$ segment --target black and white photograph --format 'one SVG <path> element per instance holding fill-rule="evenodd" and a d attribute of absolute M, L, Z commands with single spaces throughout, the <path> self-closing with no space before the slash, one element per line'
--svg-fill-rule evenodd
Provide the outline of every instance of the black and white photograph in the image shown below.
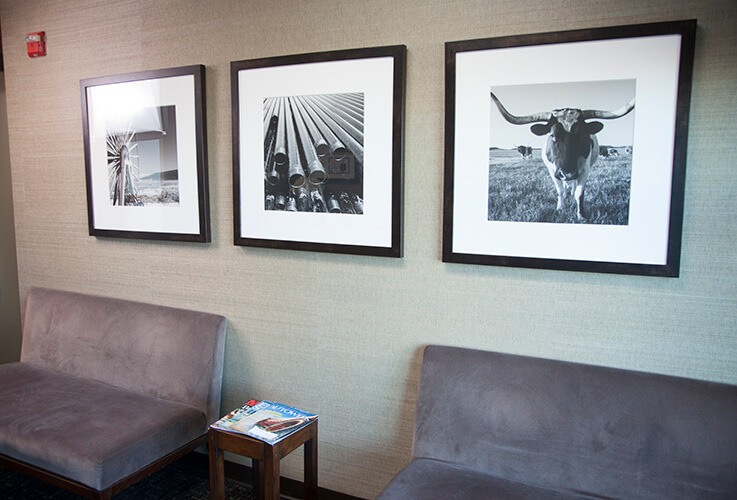
<path fill-rule="evenodd" d="M 153 108 L 142 108 L 132 113 L 110 117 L 107 124 L 108 166 L 108 173 L 110 181 L 110 200 L 112 205 L 142 206 L 179 203 L 179 191 L 176 134 L 176 106 L 162 106 Z"/>
<path fill-rule="evenodd" d="M 279 97 L 267 98 L 264 102 L 264 131 L 265 209 L 336 214 L 363 215 L 363 166 L 364 96 L 362 92 L 351 93 Z"/>
<path fill-rule="evenodd" d="M 489 182 L 489 221 L 495 221 L 608 224 L 628 225 L 635 110 L 635 79 L 588 82 L 571 82 L 490 87 Z"/>
<path fill-rule="evenodd" d="M 443 256 L 444 262 L 675 277 L 679 271 L 688 119 L 694 52 L 695 21 L 669 22 L 500 37 L 446 43 L 446 103 Z"/>
<path fill-rule="evenodd" d="M 204 66 L 182 67 L 84 79 L 80 81 L 85 152 L 88 212 L 90 235 L 111 237 L 210 242 L 210 237 L 207 159 L 205 125 Z"/>
<path fill-rule="evenodd" d="M 233 143 L 234 244 L 243 246 L 395 257 L 401 257 L 403 128 L 406 46 L 389 46 L 283 56 L 231 62 Z"/>

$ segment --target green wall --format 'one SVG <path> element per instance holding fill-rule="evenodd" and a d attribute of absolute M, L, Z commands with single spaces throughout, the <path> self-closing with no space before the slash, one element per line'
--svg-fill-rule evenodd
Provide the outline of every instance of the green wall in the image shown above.
<path fill-rule="evenodd" d="M 737 384 L 737 181 L 734 162 L 734 118 L 737 108 L 737 4 L 733 0 L 675 1 L 596 0 L 567 2 L 500 0 L 249 1 L 233 0 L 51 0 L 28 2 L 0 0 L 6 81 L 20 293 L 22 303 L 31 286 L 46 286 L 211 311 L 229 318 L 223 400 L 223 411 L 251 397 L 276 399 L 320 413 L 320 486 L 369 499 L 409 460 L 421 347 L 428 343 L 440 343 L 671 374 Z M 681 276 L 675 279 L 449 264 L 441 262 L 444 116 L 444 45 L 445 41 L 693 18 L 698 21 L 687 161 Z M 408 46 L 405 156 L 404 258 L 397 259 L 237 247 L 233 246 L 230 61 L 262 57 L 394 44 Z M 97 238 L 88 236 L 79 79 L 192 64 L 207 65 L 207 112 L 212 232 L 210 245 Z M 48 32 L 48 56 L 33 60 L 26 56 L 23 35 L 38 29 Z M 301 479 L 300 456 L 292 456 L 283 463 L 283 474 Z"/>
<path fill-rule="evenodd" d="M 21 335 L 17 264 L 16 257 L 14 220 L 13 215 L 12 191 L 10 167 L 4 73 L 0 71 L 0 364 L 18 361 L 20 354 Z"/>

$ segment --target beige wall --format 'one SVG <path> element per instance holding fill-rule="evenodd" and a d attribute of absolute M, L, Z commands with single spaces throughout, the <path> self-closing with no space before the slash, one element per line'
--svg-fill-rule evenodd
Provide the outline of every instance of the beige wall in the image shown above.
<path fill-rule="evenodd" d="M 17 265 L 16 256 L 10 164 L 4 74 L 0 70 L 0 364 L 17 361 L 20 355 L 20 314 Z"/>
<path fill-rule="evenodd" d="M 53 0 L 26 2 L 2 0 L 0 10 L 6 70 L 11 157 L 21 298 L 35 284 L 212 311 L 229 317 L 223 409 L 252 397 L 275 398 L 321 414 L 320 486 L 363 497 L 373 497 L 408 459 L 421 345 L 429 343 L 451 344 L 737 383 L 737 175 L 734 162 L 734 115 L 737 110 L 737 5 L 734 1 L 610 0 L 567 2 L 500 0 L 251 1 L 231 0 Z M 444 41 L 686 18 L 699 18 L 688 152 L 681 278 L 673 279 L 447 264 L 440 262 L 443 158 Z M 233 241 L 229 62 L 248 58 L 404 43 L 408 48 L 405 161 L 405 257 L 394 259 L 235 247 Z M 81 78 L 200 63 L 207 65 L 207 112 L 213 242 L 205 245 L 88 237 L 79 87 Z M 33 61 L 24 54 L 23 34 L 38 30 L 47 30 L 49 56 Z M 290 457 L 283 468 L 286 475 L 301 478 L 298 457 Z"/>

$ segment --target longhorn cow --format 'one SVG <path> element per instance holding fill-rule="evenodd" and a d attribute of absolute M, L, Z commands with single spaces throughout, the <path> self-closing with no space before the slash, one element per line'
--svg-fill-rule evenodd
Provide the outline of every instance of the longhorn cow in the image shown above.
<path fill-rule="evenodd" d="M 603 123 L 596 121 L 585 121 L 593 119 L 616 119 L 624 116 L 634 109 L 635 98 L 616 111 L 586 110 L 571 108 L 563 108 L 522 116 L 516 116 L 509 113 L 494 94 L 490 92 L 491 98 L 505 120 L 514 125 L 532 124 L 531 131 L 538 136 L 548 135 L 542 150 L 542 158 L 553 182 L 558 196 L 556 209 L 561 210 L 569 188 L 573 193 L 577 207 L 577 217 L 582 220 L 587 219 L 584 207 L 584 189 L 591 170 L 599 155 L 599 146 L 596 134 L 603 129 Z"/>

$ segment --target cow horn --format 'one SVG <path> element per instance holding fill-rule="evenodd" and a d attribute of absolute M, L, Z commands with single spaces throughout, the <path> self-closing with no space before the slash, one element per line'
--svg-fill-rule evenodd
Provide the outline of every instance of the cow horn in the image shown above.
<path fill-rule="evenodd" d="M 513 115 L 507 111 L 495 95 L 491 91 L 490 94 L 492 100 L 493 100 L 503 117 L 510 123 L 517 125 L 522 125 L 537 122 L 546 122 L 550 119 L 551 115 L 549 112 L 541 112 L 525 116 L 517 116 Z"/>
<path fill-rule="evenodd" d="M 582 111 L 582 117 L 584 120 L 593 118 L 604 119 L 614 119 L 619 118 L 627 114 L 634 109 L 635 103 L 635 98 L 632 98 L 627 104 L 617 110 L 613 111 L 590 110 L 586 110 Z"/>

